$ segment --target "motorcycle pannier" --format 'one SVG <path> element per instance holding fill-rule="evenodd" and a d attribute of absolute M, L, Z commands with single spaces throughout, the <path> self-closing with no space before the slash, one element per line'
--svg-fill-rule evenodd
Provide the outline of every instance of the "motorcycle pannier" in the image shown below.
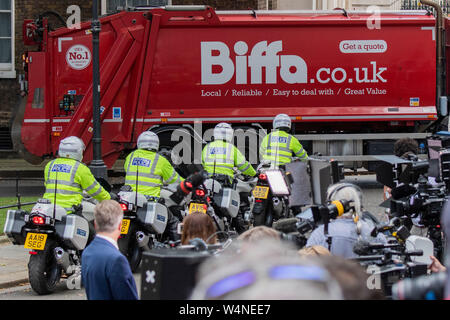
<path fill-rule="evenodd" d="M 224 213 L 232 218 L 236 217 L 239 211 L 240 199 L 239 193 L 237 191 L 230 188 L 224 188 L 216 195 L 214 195 L 214 200 L 217 205 L 221 208 Z"/>
<path fill-rule="evenodd" d="M 145 225 L 149 232 L 158 234 L 162 234 L 166 228 L 168 217 L 168 213 L 167 208 L 163 205 L 159 203 L 153 202 L 145 202 L 143 207 L 138 209 L 137 216 L 140 222 Z"/>
<path fill-rule="evenodd" d="M 8 210 L 4 228 L 4 232 L 13 244 L 17 244 L 21 245 L 25 243 L 25 238 L 22 233 L 22 229 L 25 224 L 24 218 L 25 214 L 25 211 L 19 210 Z"/>
<path fill-rule="evenodd" d="M 89 228 L 88 221 L 84 217 L 74 214 L 70 214 L 63 217 L 61 221 L 56 221 L 55 226 L 56 232 L 63 241 L 65 245 L 71 249 L 79 250 L 83 250 L 87 243 L 89 235 Z"/>

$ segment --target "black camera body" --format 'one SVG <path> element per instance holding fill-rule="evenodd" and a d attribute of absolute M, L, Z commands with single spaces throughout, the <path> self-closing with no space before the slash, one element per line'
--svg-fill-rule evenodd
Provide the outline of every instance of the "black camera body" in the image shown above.
<path fill-rule="evenodd" d="M 380 282 L 380 288 L 371 288 L 374 289 L 381 289 L 387 298 L 392 298 L 392 286 L 399 281 L 406 278 L 413 278 L 427 274 L 427 264 L 412 261 L 411 257 L 424 255 L 422 250 L 412 251 L 407 251 L 405 243 L 401 238 L 389 237 L 387 243 L 383 244 L 379 243 L 371 243 L 364 241 L 357 242 L 354 247 L 354 252 L 359 255 L 355 260 L 362 266 L 367 269 L 367 273 L 374 277 L 378 277 Z"/>
<path fill-rule="evenodd" d="M 447 277 L 447 274 L 444 272 L 440 272 L 429 275 L 423 275 L 418 277 L 414 279 L 405 279 L 400 281 L 396 283 L 392 286 L 392 298 L 395 300 L 440 300 L 444 299 L 444 294 Z"/>

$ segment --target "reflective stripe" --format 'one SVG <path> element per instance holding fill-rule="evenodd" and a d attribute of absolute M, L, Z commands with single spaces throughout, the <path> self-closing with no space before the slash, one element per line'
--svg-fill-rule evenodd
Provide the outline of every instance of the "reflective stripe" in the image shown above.
<path fill-rule="evenodd" d="M 94 193 L 90 195 L 93 197 L 94 197 L 98 195 L 102 192 L 102 188 L 100 188 Z"/>
<path fill-rule="evenodd" d="M 172 175 L 169 179 L 165 180 L 164 183 L 168 183 L 174 179 L 176 177 L 177 173 L 174 169 L 174 171 Z"/>
<path fill-rule="evenodd" d="M 297 157 L 304 158 L 306 157 L 306 153 L 304 149 L 302 147 L 301 150 L 297 153 L 295 154 Z"/>
<path fill-rule="evenodd" d="M 61 148 L 58 150 L 62 153 L 67 152 L 71 153 L 75 153 L 79 151 L 80 150 L 68 148 L 63 147 L 65 148 Z"/>
<path fill-rule="evenodd" d="M 56 190 L 53 188 L 47 188 L 45 192 L 46 193 L 56 193 L 54 192 L 61 194 L 67 194 L 71 195 L 76 194 L 82 194 L 82 192 L 73 191 L 69 190 L 62 189 Z"/>
<path fill-rule="evenodd" d="M 80 188 L 80 185 L 77 183 L 72 183 L 69 181 L 62 180 L 58 180 L 48 179 L 46 182 L 46 184 L 52 184 L 63 185 L 67 186 Z"/>
<path fill-rule="evenodd" d="M 159 181 L 161 177 L 158 175 L 157 175 L 150 173 L 145 173 L 139 172 L 139 178 L 142 177 L 153 179 L 158 179 Z M 131 178 L 137 176 L 137 172 L 131 172 L 126 174 Z"/>
<path fill-rule="evenodd" d="M 98 186 L 98 182 L 96 181 L 93 182 L 95 183 L 92 183 L 89 187 L 84 190 L 87 192 L 88 192 L 93 189 L 97 186 Z"/>
<path fill-rule="evenodd" d="M 155 158 L 154 158 L 150 173 L 150 174 L 154 174 L 155 172 L 156 167 L 159 160 L 159 154 L 157 153 L 155 153 Z M 160 179 L 159 177 L 158 179 Z"/>
<path fill-rule="evenodd" d="M 249 169 L 250 165 L 248 162 L 247 167 L 246 165 L 244 169 L 241 169 L 239 166 L 238 169 L 243 172 L 244 172 Z"/>
<path fill-rule="evenodd" d="M 286 151 L 293 153 L 292 152 L 291 148 L 290 150 L 291 139 L 292 141 L 292 137 L 293 136 L 289 135 L 287 140 L 286 147 Z"/>
<path fill-rule="evenodd" d="M 56 160 L 57 159 L 53 160 L 50 162 L 50 163 L 47 175 L 47 182 L 50 178 L 50 176 L 51 170 L 53 165 Z"/>
<path fill-rule="evenodd" d="M 73 183 L 75 180 L 75 176 L 77 171 L 80 164 L 80 162 L 76 161 L 75 166 L 73 167 L 70 179 L 70 183 L 71 182 Z"/>
<path fill-rule="evenodd" d="M 142 181 L 138 181 L 138 185 L 143 186 L 155 187 L 159 187 L 162 185 L 157 183 Z M 136 181 L 130 180 L 125 180 L 125 184 L 132 185 L 134 185 Z"/>
<path fill-rule="evenodd" d="M 127 171 L 127 175 L 130 169 L 131 165 L 134 155 L 135 151 L 133 151 L 130 157 L 130 160 L 128 164 Z"/>
<path fill-rule="evenodd" d="M 224 165 L 216 164 L 215 167 L 218 168 L 232 169 L 233 167 L 228 166 Z M 213 165 L 210 165 L 206 164 L 204 165 L 212 168 L 213 168 Z"/>
<path fill-rule="evenodd" d="M 231 162 L 227 162 L 225 163 L 230 163 L 234 164 L 234 155 L 235 157 L 233 150 L 234 152 L 233 145 L 230 143 L 228 143 L 228 145 L 226 153 L 226 159 Z"/>

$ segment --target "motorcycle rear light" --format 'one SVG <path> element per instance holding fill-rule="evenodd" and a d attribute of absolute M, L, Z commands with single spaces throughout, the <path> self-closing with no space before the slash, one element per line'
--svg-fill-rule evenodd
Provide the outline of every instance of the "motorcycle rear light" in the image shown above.
<path fill-rule="evenodd" d="M 125 204 L 121 203 L 120 205 L 123 211 L 127 211 L 128 209 L 128 208 L 127 204 Z"/>
<path fill-rule="evenodd" d="M 197 189 L 196 191 L 196 195 L 203 197 L 205 196 L 205 191 L 200 189 Z"/>
<path fill-rule="evenodd" d="M 259 177 L 260 180 L 267 180 L 267 175 L 265 174 L 260 174 Z"/>
<path fill-rule="evenodd" d="M 45 219 L 43 217 L 39 216 L 35 216 L 32 218 L 32 222 L 36 225 L 44 225 L 45 223 Z"/>
<path fill-rule="evenodd" d="M 35 255 L 38 253 L 35 251 L 29 251 L 29 254 L 31 255 Z"/>
<path fill-rule="evenodd" d="M 263 201 L 260 199 L 256 199 L 255 202 L 261 203 Z"/>

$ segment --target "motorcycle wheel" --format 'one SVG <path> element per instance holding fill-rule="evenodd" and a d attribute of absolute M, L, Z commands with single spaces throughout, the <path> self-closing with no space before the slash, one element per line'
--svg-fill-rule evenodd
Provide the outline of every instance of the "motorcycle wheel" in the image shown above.
<path fill-rule="evenodd" d="M 37 254 L 31 256 L 28 265 L 29 281 L 32 288 L 38 295 L 43 295 L 52 293 L 60 279 L 62 270 L 60 266 L 58 265 L 53 253 L 56 244 L 53 240 L 49 240 L 46 245 L 45 250 L 37 252 Z"/>
<path fill-rule="evenodd" d="M 265 217 L 266 217 L 265 213 L 259 213 L 261 214 L 253 215 L 253 225 L 254 227 L 258 226 L 265 225 Z"/>
<path fill-rule="evenodd" d="M 130 267 L 130 268 L 133 273 L 136 272 L 140 265 L 140 264 L 142 257 L 142 250 L 139 246 L 135 240 L 131 241 L 130 241 L 129 247 L 128 250 L 127 257 Z"/>
<path fill-rule="evenodd" d="M 273 223 L 273 210 L 271 206 L 272 205 L 269 205 L 266 210 L 265 216 L 265 220 L 264 225 L 266 225 L 268 227 L 272 227 Z"/>

